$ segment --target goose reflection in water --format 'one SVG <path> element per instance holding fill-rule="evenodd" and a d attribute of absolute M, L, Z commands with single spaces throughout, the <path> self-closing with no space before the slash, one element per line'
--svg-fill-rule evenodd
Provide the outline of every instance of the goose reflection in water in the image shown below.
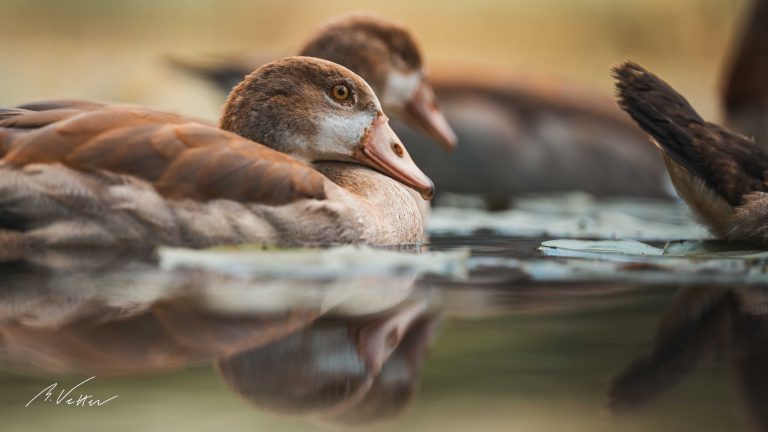
<path fill-rule="evenodd" d="M 35 375 L 64 375 L 108 377 L 130 377 L 163 374 L 202 364 L 213 364 L 228 387 L 256 408 L 307 417 L 315 423 L 352 426 L 376 423 L 397 417 L 409 407 L 416 393 L 425 356 L 440 315 L 425 292 L 414 289 L 415 275 L 408 273 L 378 277 L 367 276 L 314 281 L 314 296 L 297 297 L 297 292 L 306 292 L 306 280 L 274 280 L 248 286 L 243 280 L 189 269 L 172 272 L 159 270 L 152 256 L 128 263 L 124 260 L 74 260 L 46 260 L 47 271 L 43 272 L 38 264 L 6 264 L 10 277 L 4 280 L 0 300 L 0 361 L 8 368 Z M 266 308 L 245 311 L 244 306 L 261 302 L 241 299 L 262 290 L 271 300 Z M 237 311 L 227 307 L 225 302 L 212 305 L 206 301 L 209 289 L 240 303 Z M 87 279 L 89 286 L 77 285 Z"/>
<path fill-rule="evenodd" d="M 713 358 L 728 363 L 733 388 L 736 394 L 734 399 L 748 418 L 753 430 L 768 431 L 768 374 L 768 287 L 756 286 L 740 286 L 731 288 L 698 286 L 683 289 L 677 294 L 668 310 L 660 320 L 656 334 L 649 350 L 637 357 L 613 378 L 609 394 L 609 407 L 616 413 L 626 412 L 644 405 L 679 383 L 702 363 Z"/>
<path fill-rule="evenodd" d="M 367 424 L 395 417 L 408 407 L 415 394 L 427 347 L 432 337 L 436 319 L 434 315 L 418 316 L 423 305 L 413 304 L 374 318 L 357 322 L 332 321 L 321 322 L 272 343 L 217 359 L 217 367 L 225 381 L 239 394 L 256 406 L 287 414 L 308 416 L 324 423 L 355 425 Z"/>

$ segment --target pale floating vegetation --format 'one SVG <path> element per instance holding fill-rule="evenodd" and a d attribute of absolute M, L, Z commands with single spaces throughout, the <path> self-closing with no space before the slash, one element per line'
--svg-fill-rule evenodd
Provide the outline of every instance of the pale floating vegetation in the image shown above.
<path fill-rule="evenodd" d="M 436 207 L 432 212 L 429 227 L 431 234 L 468 235 L 478 231 L 490 231 L 500 235 L 531 237 L 562 237 L 611 239 L 628 238 L 647 241 L 677 239 L 698 240 L 710 237 L 705 229 L 691 220 L 687 211 L 680 203 L 637 199 L 621 199 L 601 200 L 578 192 L 561 195 L 523 198 L 517 201 L 513 209 L 500 212 L 489 212 L 472 208 Z"/>
<path fill-rule="evenodd" d="M 285 277 L 294 279 L 303 278 L 311 279 L 352 276 L 374 276 L 400 274 L 434 274 L 456 278 L 466 277 L 469 248 L 460 248 L 445 252 L 428 252 L 414 253 L 357 245 L 346 245 L 329 248 L 307 248 L 293 249 L 263 248 L 250 246 L 201 250 L 161 248 L 159 252 L 161 268 L 168 270 L 189 269 L 198 269 L 241 278 Z"/>

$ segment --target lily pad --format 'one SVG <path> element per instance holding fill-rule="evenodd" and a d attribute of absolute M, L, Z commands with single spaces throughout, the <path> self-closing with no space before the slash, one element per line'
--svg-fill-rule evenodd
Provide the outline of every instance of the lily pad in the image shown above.
<path fill-rule="evenodd" d="M 591 241 L 572 239 L 557 239 L 543 242 L 539 249 L 546 256 L 587 258 L 598 259 L 617 256 L 632 257 L 648 257 L 726 259 L 759 260 L 768 259 L 768 250 L 761 250 L 753 245 L 742 244 L 716 240 L 700 241 L 678 241 L 668 242 L 664 248 L 655 247 L 635 240 L 613 240 Z"/>
<path fill-rule="evenodd" d="M 768 272 L 766 266 L 768 251 L 757 249 L 753 246 L 719 241 L 686 241 L 670 242 L 663 248 L 632 240 L 600 241 L 590 241 L 571 239 L 544 241 L 540 248 L 541 254 L 551 257 L 567 258 L 563 260 L 536 260 L 518 263 L 519 270 L 535 280 L 548 281 L 612 281 L 657 283 L 756 284 L 768 284 Z"/>
<path fill-rule="evenodd" d="M 664 250 L 636 240 L 609 240 L 595 241 L 571 239 L 557 239 L 543 242 L 539 249 L 544 255 L 551 256 L 568 257 L 599 258 L 604 254 L 614 255 L 637 256 L 663 256 Z"/>

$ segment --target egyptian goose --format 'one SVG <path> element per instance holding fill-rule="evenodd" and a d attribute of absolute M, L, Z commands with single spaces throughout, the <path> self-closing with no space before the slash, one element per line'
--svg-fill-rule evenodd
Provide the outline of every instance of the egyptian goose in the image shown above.
<path fill-rule="evenodd" d="M 768 0 L 755 0 L 744 13 L 744 26 L 724 70 L 724 81 L 722 99 L 726 125 L 730 128 L 749 137 L 753 137 L 758 144 L 768 147 L 768 77 L 768 28 Z"/>
<path fill-rule="evenodd" d="M 409 146 L 412 156 L 436 183 L 441 191 L 484 195 L 493 207 L 505 207 L 511 197 L 528 192 L 552 192 L 568 190 L 581 190 L 597 195 L 626 195 L 669 198 L 669 191 L 662 163 L 656 153 L 647 147 L 645 135 L 615 107 L 609 97 L 574 90 L 571 86 L 539 84 L 527 78 L 518 81 L 482 70 L 437 70 L 429 77 L 439 98 L 423 78 L 415 95 L 413 90 L 425 74 L 419 49 L 407 29 L 380 17 L 353 15 L 340 17 L 320 29 L 302 48 L 301 54 L 325 58 L 346 66 L 362 76 L 381 97 L 385 111 L 393 114 L 393 127 Z M 247 58 L 231 59 L 204 63 L 176 62 L 186 69 L 205 77 L 226 92 L 249 71 L 270 57 L 266 54 L 256 54 Z M 452 125 L 462 143 L 451 153 L 435 153 L 432 140 L 422 133 L 425 128 L 446 147 L 452 148 L 456 140 L 448 125 Z M 447 123 L 434 104 L 438 98 L 447 118 Z"/>
<path fill-rule="evenodd" d="M 365 242 L 375 244 L 419 243 L 424 240 L 423 223 L 416 203 L 406 185 L 430 199 L 434 190 L 432 183 L 413 162 L 402 144 L 389 126 L 376 95 L 362 79 L 344 67 L 317 58 L 290 57 L 265 65 L 252 73 L 228 96 L 218 128 L 176 115 L 139 108 L 108 106 L 90 103 L 47 103 L 0 111 L 0 147 L 8 151 L 0 162 L 0 239 L 28 246 L 109 246 L 155 244 L 200 247 L 224 243 L 315 244 Z"/>
<path fill-rule="evenodd" d="M 768 148 L 757 144 L 753 140 L 703 120 L 682 96 L 658 77 L 632 62 L 627 62 L 614 68 L 619 105 L 650 135 L 661 152 L 671 179 L 678 193 L 703 223 L 718 237 L 729 240 L 750 242 L 768 245 L 768 225 L 765 218 L 768 213 Z"/>
<path fill-rule="evenodd" d="M 426 72 L 420 48 L 410 32 L 401 25 L 374 15 L 356 13 L 338 17 L 320 28 L 300 49 L 299 55 L 321 58 L 343 65 L 359 75 L 371 86 L 379 97 L 385 112 L 403 119 L 449 150 L 456 146 L 456 136 L 438 106 Z M 222 91 L 227 92 L 253 70 L 271 59 L 261 55 L 247 58 L 224 59 L 217 61 L 201 63 L 176 59 L 172 62 L 183 69 L 199 75 L 215 83 Z"/>

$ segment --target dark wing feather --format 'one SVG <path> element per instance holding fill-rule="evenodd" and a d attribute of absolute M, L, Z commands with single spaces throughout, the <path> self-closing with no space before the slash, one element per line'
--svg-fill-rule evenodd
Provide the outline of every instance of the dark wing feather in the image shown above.
<path fill-rule="evenodd" d="M 15 109 L 17 115 L 0 118 L 0 127 L 6 128 L 23 129 L 34 129 L 42 127 L 52 123 L 66 119 L 82 112 L 81 110 L 70 108 L 64 108 L 45 111 L 34 111 L 22 109 Z"/>
<path fill-rule="evenodd" d="M 0 122 L 2 122 L 22 114 L 29 114 L 30 111 L 28 110 L 16 108 L 0 108 Z"/>
<path fill-rule="evenodd" d="M 768 170 L 768 151 L 757 145 L 750 139 L 703 120 L 690 105 L 686 99 L 661 79 L 634 63 L 628 62 L 614 68 L 614 75 L 617 80 L 617 96 L 619 104 L 656 142 L 671 159 L 704 182 L 708 187 L 732 205 L 742 204 L 743 196 L 751 192 L 767 192 L 766 177 Z"/>
<path fill-rule="evenodd" d="M 80 171 L 103 171 L 132 176 L 151 182 L 162 195 L 171 198 L 186 198 L 198 200 L 229 199 L 275 205 L 285 204 L 302 198 L 325 199 L 324 176 L 307 165 L 289 156 L 215 127 L 192 122 L 181 116 L 136 108 L 103 107 L 90 110 L 60 109 L 39 112 L 18 110 L 6 119 L 0 119 L 0 143 L 4 142 L 4 137 L 12 136 L 11 148 L 2 160 L 10 165 L 21 166 L 34 163 L 61 163 Z M 3 126 L 4 120 L 23 127 Z M 47 124 L 40 119 L 44 114 L 51 121 Z"/>

